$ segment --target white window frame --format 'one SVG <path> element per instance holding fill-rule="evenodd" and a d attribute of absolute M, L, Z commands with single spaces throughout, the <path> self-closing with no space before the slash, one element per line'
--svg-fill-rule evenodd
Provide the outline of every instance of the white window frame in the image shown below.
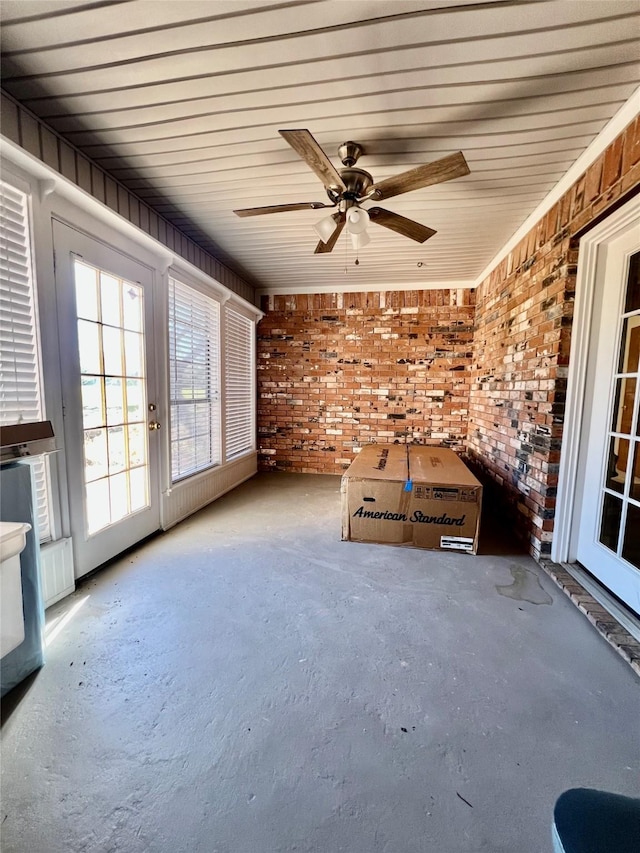
<path fill-rule="evenodd" d="M 169 374 L 168 392 L 169 396 L 169 472 L 171 485 L 220 465 L 222 461 L 222 357 L 221 337 L 222 307 L 220 301 L 212 293 L 205 293 L 203 289 L 195 286 L 178 273 L 170 272 L 168 284 L 168 303 L 167 326 Z M 213 319 L 214 323 L 204 322 L 196 331 L 207 338 L 208 345 L 214 347 L 214 355 L 213 364 L 203 363 L 202 367 L 208 370 L 207 378 L 209 407 L 208 411 L 210 427 L 209 434 L 209 452 L 205 461 L 188 467 L 176 466 L 176 457 L 173 447 L 178 444 L 179 437 L 174 434 L 177 428 L 176 407 L 194 407 L 194 422 L 198 404 L 197 398 L 181 400 L 175 396 L 175 388 L 177 364 L 174 357 L 176 345 L 174 319 L 174 307 L 177 292 L 183 301 L 191 298 L 192 308 L 204 315 L 210 311 L 209 321 Z"/>

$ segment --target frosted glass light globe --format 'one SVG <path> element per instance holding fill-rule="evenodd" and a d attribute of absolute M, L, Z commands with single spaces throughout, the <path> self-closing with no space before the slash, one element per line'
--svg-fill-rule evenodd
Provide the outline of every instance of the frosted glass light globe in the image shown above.
<path fill-rule="evenodd" d="M 361 234 L 366 231 L 370 220 L 367 211 L 358 207 L 352 207 L 347 211 L 346 222 L 347 230 L 352 234 Z"/>

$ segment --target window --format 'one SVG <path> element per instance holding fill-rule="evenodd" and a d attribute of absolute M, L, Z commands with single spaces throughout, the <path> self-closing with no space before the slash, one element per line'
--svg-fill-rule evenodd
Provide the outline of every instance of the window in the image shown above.
<path fill-rule="evenodd" d="M 0 421 L 2 425 L 44 420 L 41 384 L 39 346 L 34 291 L 29 218 L 27 195 L 4 182 L 0 181 Z M 40 542 L 51 539 L 50 525 L 48 467 L 44 457 L 40 456 L 31 461 L 35 476 L 37 516 Z"/>
<path fill-rule="evenodd" d="M 220 463 L 220 319 L 220 304 L 213 299 L 175 279 L 169 278 L 169 335 L 171 438 L 171 466 L 172 482 Z"/>
<path fill-rule="evenodd" d="M 226 461 L 231 460 L 254 449 L 255 444 L 254 413 L 254 322 L 227 304 L 225 308 L 225 409 Z"/>
<path fill-rule="evenodd" d="M 73 263 L 75 286 L 82 408 L 84 464 L 83 471 L 86 517 L 86 534 L 90 536 L 150 505 L 144 326 L 144 289 L 139 284 L 116 277 L 77 258 Z"/>

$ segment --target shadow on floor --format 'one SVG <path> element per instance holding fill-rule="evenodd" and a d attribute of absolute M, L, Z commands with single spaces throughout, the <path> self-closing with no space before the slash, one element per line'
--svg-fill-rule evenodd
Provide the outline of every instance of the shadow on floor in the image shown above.
<path fill-rule="evenodd" d="M 32 686 L 34 685 L 40 670 L 36 670 L 3 697 L 0 704 L 0 729 L 4 726 L 29 692 Z"/>

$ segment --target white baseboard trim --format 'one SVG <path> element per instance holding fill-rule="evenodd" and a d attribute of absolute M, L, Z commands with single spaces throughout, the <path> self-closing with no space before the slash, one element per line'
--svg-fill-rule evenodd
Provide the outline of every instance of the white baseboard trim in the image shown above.
<path fill-rule="evenodd" d="M 176 484 L 162 496 L 162 529 L 167 530 L 253 476 L 257 473 L 257 452 L 253 452 L 234 461 L 194 476 Z"/>

